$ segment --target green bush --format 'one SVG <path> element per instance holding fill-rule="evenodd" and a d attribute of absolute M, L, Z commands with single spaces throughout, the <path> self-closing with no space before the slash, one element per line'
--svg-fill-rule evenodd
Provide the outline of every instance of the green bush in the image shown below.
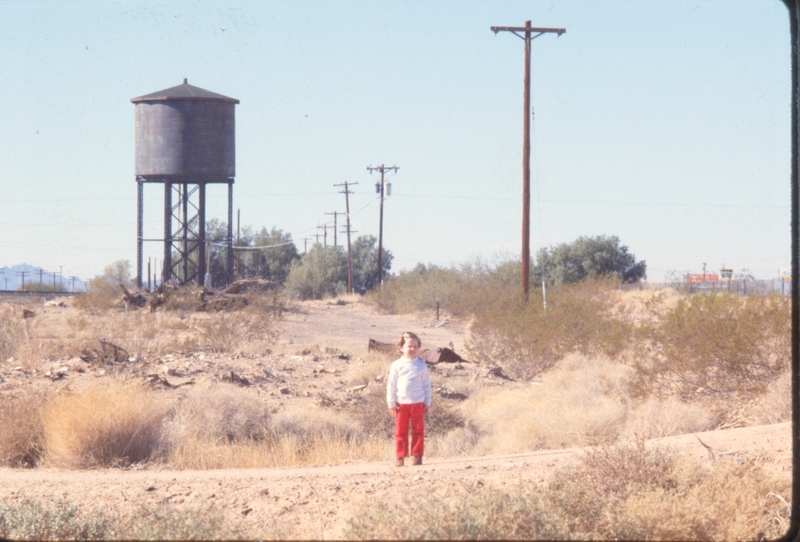
<path fill-rule="evenodd" d="M 549 369 L 565 355 L 575 352 L 588 356 L 600 355 L 615 356 L 627 346 L 630 335 L 630 326 L 615 316 L 612 310 L 613 283 L 608 280 L 591 279 L 575 284 L 567 284 L 547 290 L 547 309 L 541 301 L 541 289 L 532 289 L 529 302 L 522 299 L 517 288 L 510 288 L 487 295 L 475 309 L 468 349 L 474 360 L 500 364 L 517 378 L 530 379 Z"/>
<path fill-rule="evenodd" d="M 331 247 L 325 248 L 317 244 L 312 247 L 301 259 L 292 261 L 292 266 L 285 284 L 287 294 L 296 299 L 322 299 L 328 297 L 333 297 L 345 293 L 347 289 L 347 257 L 341 247 Z"/>
<path fill-rule="evenodd" d="M 788 370 L 791 359 L 791 336 L 790 301 L 776 296 L 766 297 L 756 296 L 745 298 L 735 294 L 717 293 L 713 294 L 696 294 L 680 299 L 673 309 L 663 310 L 656 321 L 638 328 L 635 366 L 637 374 L 633 381 L 633 392 L 640 395 L 648 393 L 653 389 L 665 395 L 676 395 L 684 399 L 701 398 L 719 399 L 734 394 L 749 397 L 763 394 L 771 383 Z"/>

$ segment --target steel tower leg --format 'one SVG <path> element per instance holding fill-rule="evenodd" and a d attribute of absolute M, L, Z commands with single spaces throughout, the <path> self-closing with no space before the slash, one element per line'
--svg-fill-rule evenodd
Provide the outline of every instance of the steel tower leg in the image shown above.
<path fill-rule="evenodd" d="M 201 181 L 199 184 L 198 233 L 198 271 L 196 281 L 198 286 L 203 287 L 206 273 L 206 241 L 205 218 L 205 195 L 206 183 Z"/>
<path fill-rule="evenodd" d="M 165 188 L 164 205 L 164 255 L 162 267 L 162 284 L 166 283 L 171 279 L 172 273 L 172 260 L 171 256 L 172 250 L 172 183 L 167 180 L 164 184 Z"/>
<path fill-rule="evenodd" d="M 141 289 L 143 284 L 143 279 L 142 275 L 143 269 L 143 183 L 140 178 L 137 178 L 137 270 L 136 283 L 138 288 Z"/>
<path fill-rule="evenodd" d="M 228 182 L 228 219 L 227 242 L 227 265 L 228 283 L 230 284 L 233 280 L 233 265 L 234 261 L 233 248 L 233 230 L 232 226 L 233 214 L 233 182 Z"/>

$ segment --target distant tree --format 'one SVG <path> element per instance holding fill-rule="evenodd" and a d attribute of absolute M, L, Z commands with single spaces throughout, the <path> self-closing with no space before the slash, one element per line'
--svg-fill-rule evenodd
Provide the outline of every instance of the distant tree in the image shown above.
<path fill-rule="evenodd" d="M 292 262 L 298 259 L 299 255 L 296 247 L 292 240 L 291 235 L 273 227 L 269 232 L 264 228 L 254 236 L 254 247 L 268 247 L 261 251 L 253 251 L 250 255 L 250 265 L 255 271 L 255 276 L 283 284 L 286 280 L 291 270 Z"/>
<path fill-rule="evenodd" d="M 378 272 L 378 259 L 377 238 L 372 235 L 359 236 L 351 245 L 351 255 L 353 271 L 353 288 L 356 293 L 363 293 L 376 287 L 379 283 Z M 382 252 L 382 260 L 383 276 L 387 277 L 391 268 L 391 263 L 393 259 L 393 254 L 383 247 Z"/>
<path fill-rule="evenodd" d="M 257 233 L 249 226 L 243 226 L 237 239 L 234 231 L 233 247 L 253 248 L 264 247 L 264 250 L 244 250 L 238 251 L 238 262 L 235 259 L 234 274 L 238 265 L 238 278 L 250 278 L 257 277 L 283 284 L 288 277 L 293 262 L 299 258 L 298 251 L 292 240 L 291 235 L 274 227 L 269 231 L 263 227 Z M 211 242 L 208 272 L 212 274 L 212 282 L 215 287 L 220 287 L 228 284 L 234 280 L 234 276 L 228 276 L 227 253 L 227 223 L 212 218 L 206 224 L 206 239 Z M 234 259 L 237 253 L 234 249 Z"/>
<path fill-rule="evenodd" d="M 644 260 L 637 262 L 634 255 L 628 252 L 628 247 L 621 245 L 618 237 L 598 236 L 594 237 L 581 237 L 569 244 L 565 243 L 549 248 L 543 248 L 538 252 L 535 265 L 532 271 L 535 281 L 553 284 L 571 283 L 578 282 L 590 276 L 613 276 L 626 283 L 637 282 L 646 279 L 646 264 Z"/>
<path fill-rule="evenodd" d="M 299 259 L 293 260 L 289 274 L 285 284 L 287 293 L 293 297 L 300 299 L 319 299 L 336 296 L 346 292 L 347 286 L 347 257 L 342 247 L 330 247 L 324 248 L 319 244 L 315 244 L 308 252 Z"/>

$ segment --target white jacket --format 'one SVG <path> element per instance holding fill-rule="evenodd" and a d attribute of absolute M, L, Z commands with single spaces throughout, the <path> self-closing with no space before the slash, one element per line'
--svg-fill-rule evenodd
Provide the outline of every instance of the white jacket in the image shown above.
<path fill-rule="evenodd" d="M 429 406 L 431 402 L 431 382 L 426 363 L 419 358 L 410 359 L 402 357 L 392 363 L 387 384 L 387 402 L 390 408 L 394 407 L 398 404 L 410 404 L 424 402 L 425 406 Z"/>

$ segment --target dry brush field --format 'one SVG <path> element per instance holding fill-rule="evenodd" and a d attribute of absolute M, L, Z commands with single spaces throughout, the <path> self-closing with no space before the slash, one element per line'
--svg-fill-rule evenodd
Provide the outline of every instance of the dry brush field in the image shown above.
<path fill-rule="evenodd" d="M 662 337 L 714 307 L 680 308 L 680 295 L 613 292 L 610 306 L 621 321 L 642 323 L 657 317 L 667 323 L 655 330 L 639 324 L 636 350 L 613 324 L 581 329 L 576 343 L 536 351 L 542 341 L 514 345 L 514 338 L 489 331 L 491 320 L 428 310 L 395 314 L 358 296 L 293 303 L 274 295 L 255 296 L 244 309 L 218 312 L 199 311 L 185 300 L 163 310 L 97 309 L 73 299 L 61 306 L 38 298 L 6 298 L 0 308 L 0 535 L 21 538 L 295 538 L 591 538 L 754 539 L 778 536 L 788 528 L 791 474 L 789 372 L 742 381 L 767 383 L 759 387 L 719 374 L 730 356 L 690 382 L 693 396 L 681 395 L 687 373 L 672 372 L 657 364 Z M 392 422 L 386 411 L 384 376 L 392 359 L 366 350 L 369 338 L 391 343 L 406 329 L 420 334 L 424 347 L 451 347 L 470 362 L 431 366 L 435 400 L 426 422 L 426 461 L 423 467 L 393 467 Z M 774 367 L 786 343 L 762 340 L 767 362 L 745 364 L 757 376 Z M 548 336 L 569 336 L 570 321 L 547 331 Z M 594 333 L 608 339 L 599 348 L 585 338 Z M 751 325 L 740 306 L 736 326 Z M 724 386 L 737 386 L 735 402 Z M 525 359 L 539 360 L 537 371 Z"/>

